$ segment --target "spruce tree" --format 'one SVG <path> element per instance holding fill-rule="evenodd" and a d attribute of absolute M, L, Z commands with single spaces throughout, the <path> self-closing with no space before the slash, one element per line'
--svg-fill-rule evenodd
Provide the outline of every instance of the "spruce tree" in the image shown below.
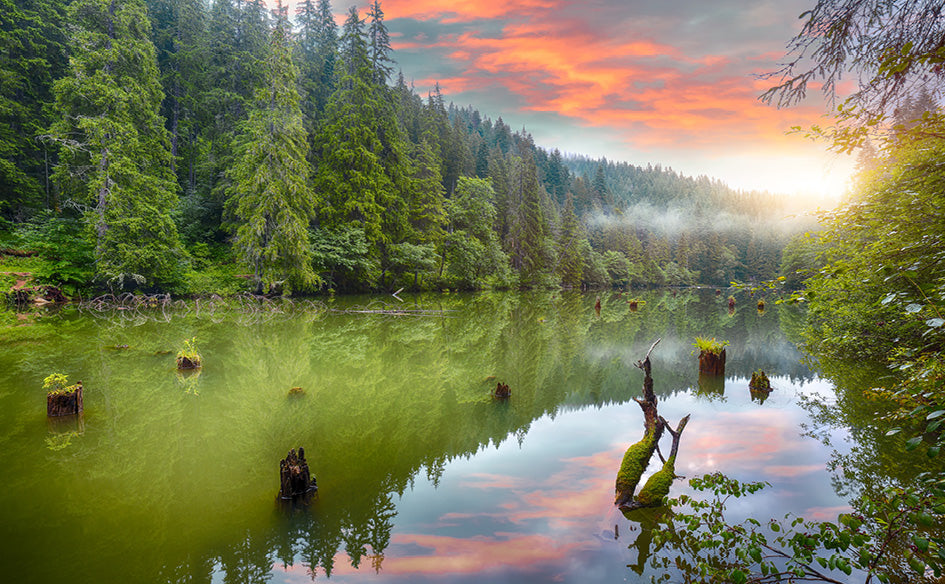
<path fill-rule="evenodd" d="M 318 280 L 311 267 L 311 252 L 308 234 L 309 219 L 314 216 L 315 196 L 308 183 L 309 176 L 306 135 L 303 127 L 297 85 L 297 70 L 291 59 L 290 30 L 286 12 L 280 1 L 276 10 L 276 21 L 270 35 L 270 46 L 264 65 L 265 84 L 258 90 L 247 120 L 240 124 L 240 134 L 237 140 L 236 163 L 227 173 L 231 185 L 226 210 L 236 218 L 234 245 L 239 256 L 252 267 L 257 293 L 286 281 L 295 289 L 311 288 Z"/>
<path fill-rule="evenodd" d="M 583 272 L 582 248 L 587 247 L 586 239 L 576 214 L 571 193 L 567 193 L 564 208 L 561 219 L 561 228 L 558 243 L 557 273 L 562 284 L 568 286 L 580 286 Z"/>
<path fill-rule="evenodd" d="M 121 285 L 131 279 L 139 283 L 163 284 L 172 282 L 178 275 L 180 248 L 176 227 L 171 217 L 177 204 L 176 183 L 171 167 L 168 134 L 158 113 L 163 99 L 154 47 L 150 40 L 151 27 L 142 0 L 78 0 L 69 9 L 76 30 L 68 74 L 54 84 L 58 119 L 50 133 L 61 145 L 60 162 L 54 173 L 64 195 L 86 209 L 95 248 L 96 271 L 100 277 Z"/>

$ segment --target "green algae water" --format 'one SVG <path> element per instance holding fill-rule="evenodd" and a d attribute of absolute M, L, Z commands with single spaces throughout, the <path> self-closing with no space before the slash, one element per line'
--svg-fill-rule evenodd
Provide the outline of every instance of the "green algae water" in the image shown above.
<path fill-rule="evenodd" d="M 0 521 L 0 580 L 7 582 L 308 582 L 314 579 L 341 582 L 577 582 L 648 581 L 648 516 L 628 520 L 613 507 L 614 482 L 624 450 L 643 435 L 643 416 L 633 398 L 640 396 L 642 372 L 633 365 L 659 337 L 651 358 L 660 413 L 672 423 L 691 413 L 676 462 L 677 473 L 689 477 L 719 470 L 742 480 L 764 480 L 773 484 L 740 511 L 768 516 L 792 512 L 811 518 L 832 518 L 847 508 L 827 470 L 831 451 L 804 429 L 812 422 L 801 402 L 815 393 L 830 404 L 834 388 L 808 368 L 789 336 L 803 316 L 785 305 L 759 312 L 747 298 L 730 314 L 723 298 L 705 291 L 641 293 L 645 303 L 633 312 L 624 294 L 601 293 L 601 312 L 594 311 L 595 295 L 564 293 L 429 295 L 384 300 L 406 311 L 396 315 L 381 312 L 364 297 L 266 311 L 187 309 L 87 312 L 69 308 L 43 317 L 0 344 Z M 276 505 L 280 459 L 302 445 L 320 491 L 309 507 L 295 510 Z M 43 378 L 56 371 L 85 386 L 85 412 L 78 418 L 46 419 Z M 729 340 L 726 379 L 700 382 L 692 342 L 697 335 Z M 195 339 L 205 363 L 199 371 L 178 373 L 173 356 L 187 339 Z M 775 390 L 766 398 L 749 394 L 748 380 L 758 368 L 767 373 Z M 501 380 L 512 389 L 508 401 L 493 401 L 490 393 Z M 687 492 L 686 481 L 676 480 L 671 495 Z M 643 480 L 660 467 L 652 461 Z"/>

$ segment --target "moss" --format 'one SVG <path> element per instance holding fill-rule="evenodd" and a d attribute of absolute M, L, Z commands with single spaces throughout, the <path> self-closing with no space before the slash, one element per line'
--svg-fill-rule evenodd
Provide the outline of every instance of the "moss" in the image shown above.
<path fill-rule="evenodd" d="M 675 477 L 675 457 L 670 457 L 664 464 L 662 469 L 651 475 L 635 499 L 639 505 L 648 507 L 659 506 L 668 494 L 671 486 Z"/>
<path fill-rule="evenodd" d="M 749 384 L 749 388 L 754 391 L 769 392 L 771 391 L 770 381 L 764 372 L 759 370 L 752 373 L 752 376 Z"/>
<path fill-rule="evenodd" d="M 647 466 L 656 446 L 655 432 L 647 432 L 642 440 L 630 446 L 625 453 L 617 475 L 615 488 L 617 500 L 629 501 L 632 497 L 641 477 Z"/>

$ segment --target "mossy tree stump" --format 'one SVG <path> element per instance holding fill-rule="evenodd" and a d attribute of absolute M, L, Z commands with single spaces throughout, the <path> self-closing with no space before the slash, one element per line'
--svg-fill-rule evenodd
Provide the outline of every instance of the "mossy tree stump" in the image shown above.
<path fill-rule="evenodd" d="M 700 374 L 711 375 L 724 375 L 725 371 L 726 355 L 726 350 L 723 348 L 716 351 L 704 350 L 700 351 L 699 358 L 699 370 Z"/>
<path fill-rule="evenodd" d="M 750 390 L 757 392 L 770 393 L 771 389 L 770 381 L 764 371 L 759 370 L 752 373 L 752 376 L 749 385 Z"/>
<path fill-rule="evenodd" d="M 278 498 L 285 501 L 307 501 L 317 490 L 316 478 L 311 475 L 305 456 L 304 449 L 300 446 L 297 453 L 293 448 L 289 451 L 286 458 L 280 461 L 280 489 Z"/>
<path fill-rule="evenodd" d="M 493 393 L 493 397 L 497 399 L 508 399 L 511 393 L 508 385 L 499 381 Z"/>
<path fill-rule="evenodd" d="M 83 389 L 82 382 L 78 381 L 75 385 L 67 387 L 61 390 L 49 392 L 47 394 L 47 416 L 50 417 L 73 415 L 83 412 Z"/>

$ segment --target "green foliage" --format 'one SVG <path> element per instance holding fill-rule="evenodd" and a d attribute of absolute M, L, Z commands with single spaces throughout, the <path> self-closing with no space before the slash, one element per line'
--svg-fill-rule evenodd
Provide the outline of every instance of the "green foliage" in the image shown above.
<path fill-rule="evenodd" d="M 60 395 L 73 393 L 79 388 L 78 384 L 72 385 L 68 385 L 68 379 L 67 375 L 59 373 L 55 373 L 48 376 L 44 379 L 43 388 L 48 394 Z"/>
<path fill-rule="evenodd" d="M 196 337 L 184 340 L 183 347 L 178 350 L 176 357 L 179 368 L 183 362 L 189 362 L 188 367 L 201 367 L 202 359 L 196 344 Z"/>
<path fill-rule="evenodd" d="M 38 263 L 30 270 L 35 278 L 41 283 L 54 285 L 62 288 L 76 290 L 86 287 L 93 277 L 93 247 L 85 237 L 85 232 L 81 221 L 68 215 L 44 212 L 37 215 L 32 221 L 22 224 L 18 230 L 18 240 L 24 248 L 37 251 L 44 261 Z"/>
<path fill-rule="evenodd" d="M 98 0 L 79 0 L 71 5 L 69 14 L 76 27 L 73 35 L 74 49 L 67 74 L 54 84 L 57 118 L 51 133 L 60 147 L 60 160 L 54 176 L 64 195 L 85 209 L 94 248 L 96 275 L 120 288 L 128 281 L 162 286 L 175 281 L 179 276 L 181 250 L 172 214 L 178 202 L 168 143 L 168 136 L 158 112 L 163 98 L 154 49 L 149 37 L 151 29 L 142 1 L 106 2 Z"/>
<path fill-rule="evenodd" d="M 719 341 L 714 337 L 710 339 L 702 337 L 696 337 L 693 346 L 701 352 L 706 352 L 714 354 L 719 354 L 725 347 L 729 345 L 729 341 Z"/>
<path fill-rule="evenodd" d="M 857 570 L 864 575 L 864 580 L 927 582 L 926 571 L 939 578 L 944 561 L 939 555 L 941 540 L 930 527 L 942 524 L 945 492 L 941 484 L 919 494 L 890 489 L 878 500 L 857 500 L 855 513 L 841 514 L 835 523 L 810 521 L 789 514 L 782 519 L 759 520 L 750 518 L 740 523 L 729 523 L 724 515 L 729 499 L 747 496 L 769 486 L 765 483 L 744 483 L 716 473 L 692 479 L 689 484 L 697 491 L 710 493 L 712 498 L 706 499 L 685 495 L 669 502 L 677 509 L 669 528 L 654 534 L 654 543 L 665 546 L 662 554 L 650 561 L 658 568 L 675 564 L 689 578 L 697 578 L 701 582 L 725 583 L 737 581 L 777 582 L 790 581 L 840 582 Z M 906 547 L 903 564 L 895 551 Z"/>
<path fill-rule="evenodd" d="M 266 87 L 257 92 L 255 104 L 246 121 L 241 124 L 241 134 L 238 140 L 236 164 L 226 173 L 231 181 L 231 196 L 226 207 L 237 219 L 234 245 L 241 259 L 252 267 L 257 294 L 286 282 L 296 289 L 311 289 L 319 283 L 311 265 L 311 252 L 308 236 L 308 220 L 314 216 L 315 196 L 308 183 L 309 175 L 306 140 L 296 85 L 297 71 L 291 60 L 289 24 L 283 11 L 271 33 L 270 47 L 265 66 Z"/>

